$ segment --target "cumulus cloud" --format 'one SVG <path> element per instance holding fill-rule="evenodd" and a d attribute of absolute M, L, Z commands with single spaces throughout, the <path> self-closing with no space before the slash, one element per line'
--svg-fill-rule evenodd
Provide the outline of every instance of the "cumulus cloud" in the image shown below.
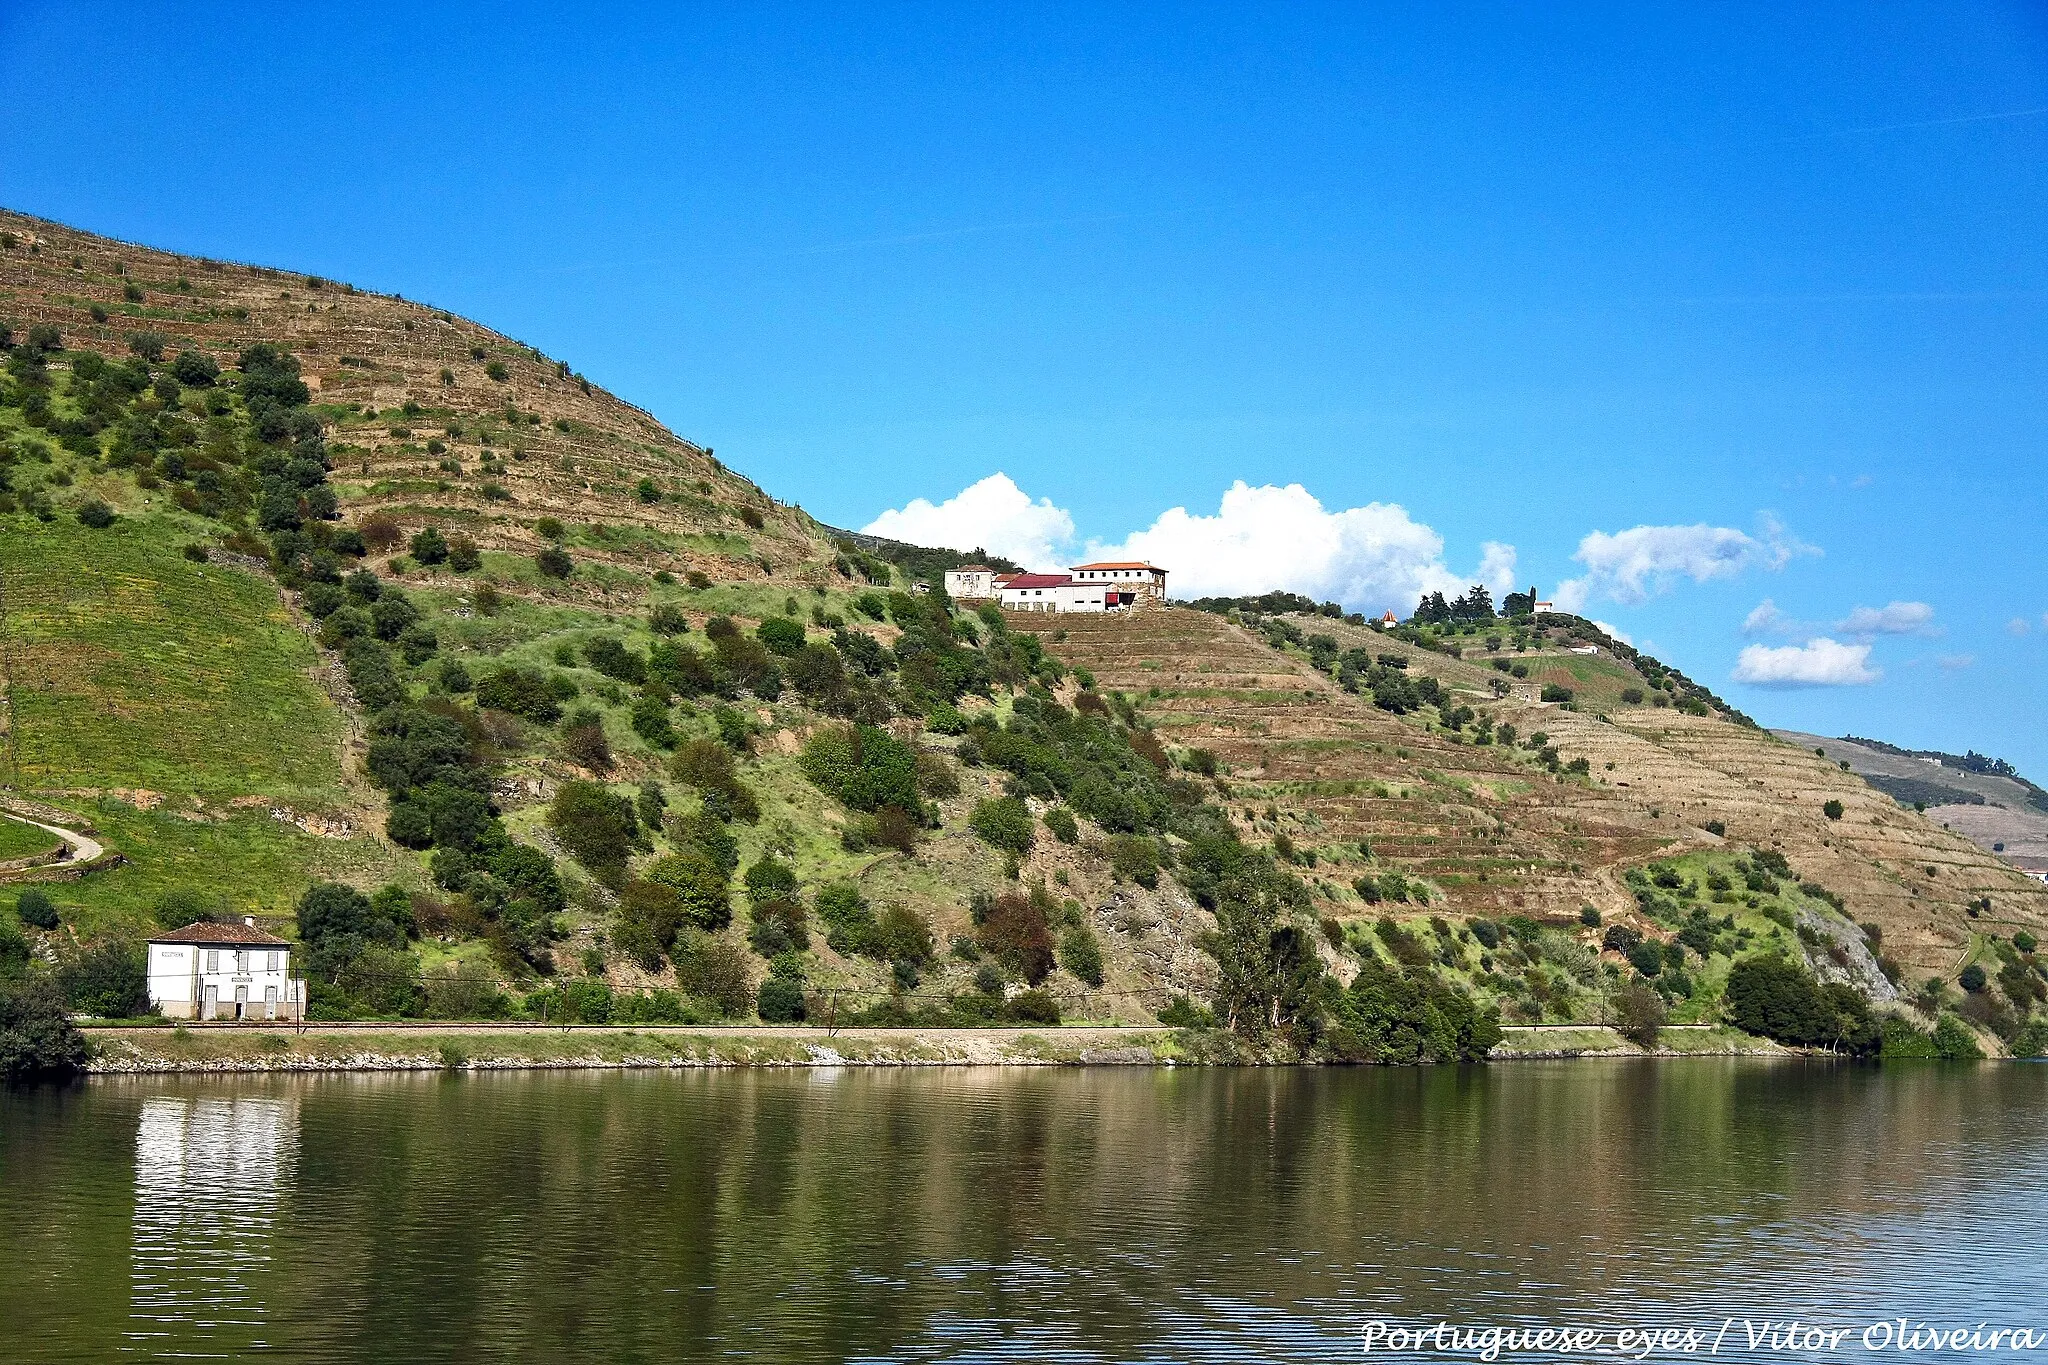
<path fill-rule="evenodd" d="M 1090 538 L 1078 552 L 1073 517 L 1047 498 L 1035 500 L 1006 475 L 997 472 L 938 504 L 921 498 L 875 517 L 862 531 L 917 544 L 967 550 L 979 547 L 1036 569 L 1055 569 L 1084 559 L 1145 559 L 1169 568 L 1172 595 L 1183 598 L 1291 591 L 1359 610 L 1391 608 L 1407 614 L 1425 592 L 1456 594 L 1479 581 L 1500 597 L 1515 588 L 1516 549 L 1491 540 L 1481 545 L 1479 563 L 1471 574 L 1453 573 L 1444 561 L 1444 539 L 1397 504 L 1376 503 L 1329 510 L 1300 484 L 1251 486 L 1240 480 L 1224 492 L 1213 515 L 1176 507 L 1118 541 Z"/>
<path fill-rule="evenodd" d="M 1238 480 L 1224 493 L 1215 515 L 1195 515 L 1182 506 L 1167 510 L 1149 526 L 1116 543 L 1090 541 L 1088 558 L 1149 560 L 1170 569 L 1173 596 L 1184 598 L 1291 591 L 1358 609 L 1392 608 L 1406 613 L 1426 591 L 1459 593 L 1476 580 L 1506 590 L 1512 583 L 1515 553 L 1511 546 L 1488 542 L 1477 576 L 1454 575 L 1443 562 L 1443 537 L 1396 504 L 1375 503 L 1335 511 L 1327 509 L 1300 484 L 1252 487 Z"/>
<path fill-rule="evenodd" d="M 1753 568 L 1780 570 L 1796 556 L 1821 553 L 1791 536 L 1776 519 L 1765 515 L 1755 536 L 1737 529 L 1699 524 L 1688 526 L 1639 526 L 1615 533 L 1595 531 L 1583 538 L 1574 557 L 1587 567 L 1586 574 L 1560 583 L 1554 598 L 1561 610 L 1580 611 L 1597 595 L 1628 605 L 1667 591 L 1680 579 L 1702 582 L 1736 577 Z"/>
<path fill-rule="evenodd" d="M 924 546 L 970 551 L 977 549 L 1032 567 L 1050 567 L 1076 535 L 1071 515 L 1044 497 L 1035 502 L 1002 471 L 976 482 L 938 505 L 919 497 L 902 508 L 885 511 L 861 529 L 866 533 Z"/>
<path fill-rule="evenodd" d="M 1756 644 L 1745 647 L 1739 655 L 1734 674 L 1736 681 L 1767 687 L 1816 687 L 1874 684 L 1882 672 L 1869 666 L 1870 644 L 1847 644 L 1822 636 L 1803 645 L 1771 646 Z"/>
<path fill-rule="evenodd" d="M 1772 599 L 1766 598 L 1748 614 L 1741 627 L 1742 633 L 1747 636 L 1778 635 L 1795 633 L 1800 628 L 1798 623 L 1777 607 Z"/>
<path fill-rule="evenodd" d="M 1927 603 L 1893 601 L 1883 608 L 1857 607 L 1834 628 L 1838 633 L 1865 639 L 1879 635 L 1935 635 L 1941 632 L 1933 623 L 1935 609 Z"/>

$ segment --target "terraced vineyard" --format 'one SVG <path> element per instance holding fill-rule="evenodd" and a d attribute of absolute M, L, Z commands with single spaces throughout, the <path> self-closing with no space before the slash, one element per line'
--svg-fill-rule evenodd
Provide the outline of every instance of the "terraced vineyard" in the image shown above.
<path fill-rule="evenodd" d="M 1362 628 L 1318 617 L 1295 622 L 1351 646 L 1405 657 L 1412 672 L 1434 677 L 1459 700 L 1515 727 L 1523 739 L 1542 732 L 1564 760 L 1586 758 L 1587 775 L 1552 774 L 1525 749 L 1477 745 L 1420 714 L 1397 716 L 1343 690 L 1304 658 L 1212 613 L 1170 609 L 1117 617 L 1018 618 L 1065 662 L 1092 670 L 1102 686 L 1124 690 L 1172 743 L 1209 749 L 1225 764 L 1229 807 L 1247 839 L 1289 837 L 1339 917 L 1369 910 L 1346 885 L 1359 874 L 1389 866 L 1427 884 L 1453 914 L 1570 916 L 1588 904 L 1609 918 L 1634 916 L 1634 900 L 1619 874 L 1628 867 L 1696 847 L 1753 846 L 1783 852 L 1802 876 L 1842 896 L 1852 917 L 1881 925 L 1888 950 L 1916 977 L 1953 972 L 1973 950 L 1975 929 L 2040 929 L 2048 919 L 2048 894 L 1970 843 L 1899 807 L 1832 763 L 1744 725 L 1619 700 L 1635 674 L 1622 660 L 1541 650 L 1515 655 L 1530 675 L 1510 683 L 1485 662 L 1453 658 Z M 1575 710 L 1536 699 L 1546 681 L 1575 687 Z M 1840 821 L 1823 815 L 1828 800 L 1844 803 Z"/>
<path fill-rule="evenodd" d="M 67 345 L 125 359 L 133 333 L 156 332 L 168 353 L 197 348 L 227 365 L 241 348 L 259 339 L 288 348 L 298 358 L 329 436 L 334 485 L 351 520 L 384 509 L 408 532 L 427 525 L 468 532 L 485 549 L 529 556 L 543 545 L 533 526 L 543 516 L 569 523 L 579 559 L 633 573 L 701 571 L 718 580 L 827 581 L 836 554 L 823 528 L 796 507 L 779 503 L 701 448 L 583 378 L 571 365 L 448 312 L 305 275 L 178 255 L 114 241 L 23 215 L 0 212 L 0 225 L 15 245 L 0 252 L 0 316 L 20 332 L 40 323 L 57 326 Z M 603 579 L 587 576 L 576 586 L 584 597 L 603 598 Z"/>

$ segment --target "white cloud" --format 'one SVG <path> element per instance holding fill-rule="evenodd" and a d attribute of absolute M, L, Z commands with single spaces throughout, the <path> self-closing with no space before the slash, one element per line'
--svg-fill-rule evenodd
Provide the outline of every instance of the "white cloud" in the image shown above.
<path fill-rule="evenodd" d="M 922 546 L 951 548 L 965 552 L 980 549 L 1031 568 L 1051 567 L 1076 534 L 1071 514 L 1043 498 L 1034 503 L 1006 474 L 999 472 L 978 481 L 937 506 L 920 497 L 902 508 L 882 512 L 861 531 Z"/>
<path fill-rule="evenodd" d="M 1894 601 L 1882 608 L 1857 607 L 1835 627 L 1837 632 L 1853 637 L 1868 638 L 1878 635 L 1935 635 L 1941 632 L 1933 623 L 1935 609 L 1927 603 Z"/>
<path fill-rule="evenodd" d="M 1965 653 L 1939 656 L 1936 661 L 1939 667 L 1945 671 L 1959 671 L 1973 666 L 1976 660 L 1974 655 Z"/>
<path fill-rule="evenodd" d="M 1409 612 L 1425 592 L 1461 593 L 1476 577 L 1452 573 L 1443 562 L 1443 538 L 1397 505 L 1377 503 L 1330 512 L 1301 485 L 1251 487 L 1239 480 L 1224 493 L 1215 516 L 1195 515 L 1183 507 L 1172 508 L 1119 543 L 1089 542 L 1088 557 L 1145 559 L 1170 569 L 1170 589 L 1177 598 L 1253 594 L 1278 589 L 1339 602 L 1350 608 Z M 1510 584 L 1514 558 L 1512 546 L 1488 543 L 1477 579 Z"/>
<path fill-rule="evenodd" d="M 1823 636 L 1803 645 L 1775 647 L 1756 644 L 1745 647 L 1740 653 L 1733 677 L 1740 682 L 1773 687 L 1808 687 L 1862 685 L 1876 682 L 1882 671 L 1869 667 L 1870 644 L 1844 644 Z"/>
<path fill-rule="evenodd" d="M 1756 537 L 1734 528 L 1698 524 L 1690 526 L 1639 526 L 1613 534 L 1595 531 L 1583 538 L 1574 558 L 1587 566 L 1586 575 L 1560 583 L 1554 598 L 1561 610 L 1580 611 L 1596 594 L 1621 603 L 1637 603 L 1668 590 L 1681 577 L 1697 582 L 1736 577 L 1752 568 L 1780 569 L 1795 556 L 1821 553 L 1791 536 L 1775 518 L 1764 516 Z"/>
<path fill-rule="evenodd" d="M 1742 635 L 1751 636 L 1797 633 L 1797 624 L 1777 607 L 1772 599 L 1766 598 L 1748 614 L 1741 627 Z"/>
<path fill-rule="evenodd" d="M 1498 599 L 1518 589 L 1515 576 L 1517 553 L 1514 546 L 1488 540 L 1481 545 L 1481 563 L 1474 576 L 1475 580 L 1486 585 Z"/>
<path fill-rule="evenodd" d="M 2006 628 L 2009 633 L 2016 636 L 2023 636 L 2029 633 L 2030 625 L 2026 619 L 2021 617 L 2013 617 L 2007 624 Z M 2044 629 L 2048 629 L 2048 615 L 2044 615 L 2043 625 Z"/>
<path fill-rule="evenodd" d="M 862 531 L 918 544 L 968 550 L 978 547 L 1037 569 L 1056 569 L 1084 558 L 1144 558 L 1168 568 L 1172 595 L 1182 598 L 1292 591 L 1359 610 L 1392 608 L 1406 615 L 1425 592 L 1460 593 L 1475 582 L 1485 583 L 1499 598 L 1515 588 L 1516 552 L 1512 545 L 1488 540 L 1473 574 L 1453 573 L 1445 563 L 1443 537 L 1396 504 L 1374 503 L 1346 509 L 1328 510 L 1300 484 L 1252 487 L 1239 480 L 1222 495 L 1215 515 L 1198 515 L 1181 506 L 1167 510 L 1146 527 L 1115 542 L 1092 538 L 1078 551 L 1072 516 L 1049 499 L 1034 500 L 1005 475 L 997 472 L 937 505 L 921 498 L 875 517 Z"/>

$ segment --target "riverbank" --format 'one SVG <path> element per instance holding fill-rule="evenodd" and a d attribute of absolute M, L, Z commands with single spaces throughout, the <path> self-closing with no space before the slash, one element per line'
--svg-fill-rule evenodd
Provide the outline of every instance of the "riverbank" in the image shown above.
<path fill-rule="evenodd" d="M 542 1027 L 495 1024 L 315 1025 L 302 1030 L 237 1026 L 89 1028 L 92 1074 L 573 1069 L 672 1069 L 860 1066 L 1233 1066 L 1295 1064 L 1304 1059 L 1260 1050 L 1222 1032 L 1121 1026 L 1024 1029 L 828 1029 L 796 1027 Z M 1495 1060 L 1712 1055 L 1788 1055 L 1786 1049 L 1731 1029 L 1668 1030 L 1654 1052 L 1630 1044 L 1609 1028 L 1590 1027 L 1515 1029 L 1492 1054 Z"/>

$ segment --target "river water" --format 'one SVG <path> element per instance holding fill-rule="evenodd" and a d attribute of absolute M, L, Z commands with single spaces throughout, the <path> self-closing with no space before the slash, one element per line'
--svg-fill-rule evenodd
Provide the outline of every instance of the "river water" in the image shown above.
<path fill-rule="evenodd" d="M 1394 1070 L 943 1069 L 102 1079 L 58 1090 L 0 1092 L 0 1361 L 238 1358 L 314 1361 L 1276 1361 L 1478 1359 L 1455 1350 L 1390 1350 L 1385 1327 L 1565 1327 L 1604 1335 L 1565 1349 L 1506 1350 L 1503 1360 L 1614 1359 L 1619 1330 L 1697 1331 L 1648 1352 L 1655 1359 L 1736 1359 L 1955 1359 L 1955 1353 L 1864 1349 L 1874 1323 L 2048 1328 L 2048 1065 L 1885 1066 L 1697 1059 Z M 1849 1328 L 1836 1350 L 1771 1351 L 1746 1337 L 1763 1318 Z M 2004 1345 L 1971 1358 L 2048 1360 Z"/>

